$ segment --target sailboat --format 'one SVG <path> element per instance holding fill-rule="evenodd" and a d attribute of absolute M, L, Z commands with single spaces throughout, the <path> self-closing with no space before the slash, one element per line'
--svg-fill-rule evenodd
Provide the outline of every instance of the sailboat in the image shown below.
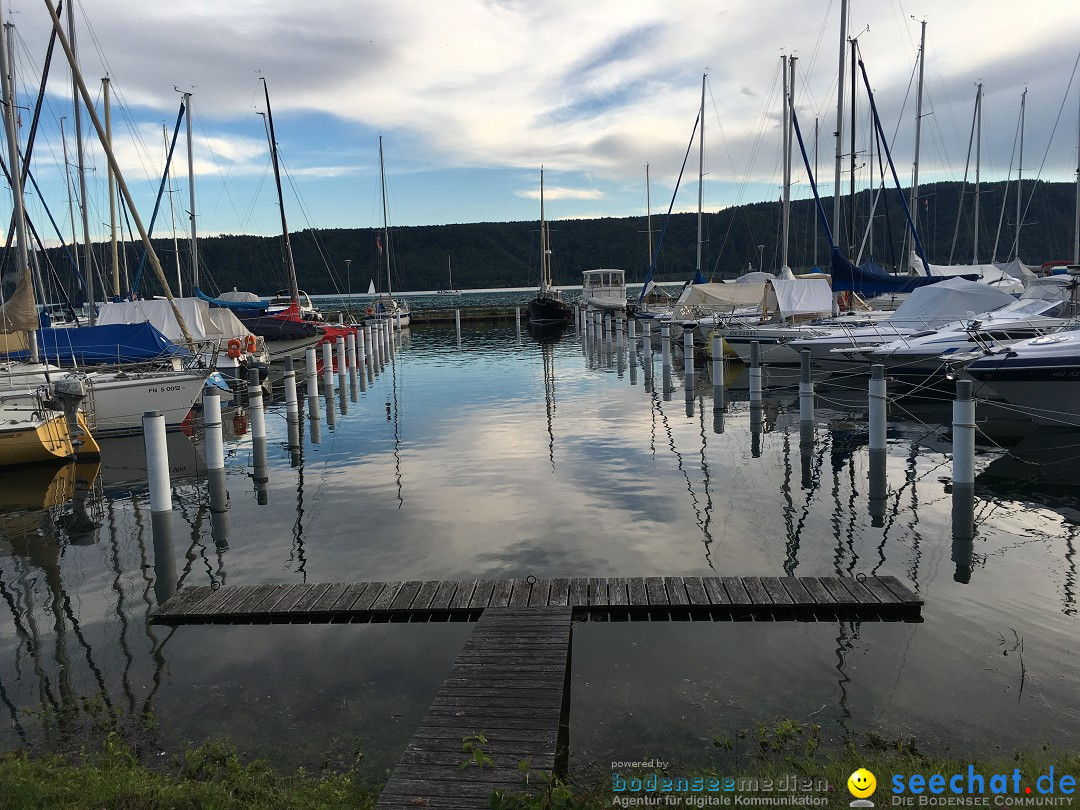
<path fill-rule="evenodd" d="M 452 274 L 450 257 L 448 254 L 448 277 L 449 285 L 447 289 L 439 290 L 437 294 L 442 295 L 460 295 L 461 291 L 454 288 L 452 280 Z"/>
<path fill-rule="evenodd" d="M 265 338 L 271 362 L 289 357 L 302 357 L 308 347 L 326 342 L 334 342 L 338 336 L 344 337 L 356 331 L 351 327 L 335 326 L 324 321 L 321 314 L 311 303 L 310 297 L 298 288 L 283 199 L 277 149 L 267 83 L 262 77 L 266 106 L 267 135 L 272 159 L 282 227 L 282 253 L 290 286 L 288 290 L 279 291 L 268 305 L 244 302 L 238 303 L 213 298 L 212 303 L 232 309 L 241 321 L 253 334 Z"/>
<path fill-rule="evenodd" d="M 387 293 L 378 296 L 367 308 L 367 317 L 379 320 L 385 319 L 404 328 L 411 324 L 411 313 L 407 303 L 394 300 L 392 292 L 390 244 L 389 235 L 382 138 L 380 135 L 379 144 L 380 183 L 383 212 L 383 229 L 382 240 L 378 243 L 380 255 L 385 255 L 386 269 Z M 373 281 L 368 293 L 374 293 L 374 283 Z"/>
<path fill-rule="evenodd" d="M 540 182 L 540 238 L 541 276 L 537 296 L 527 304 L 526 311 L 529 324 L 536 326 L 549 326 L 564 325 L 572 319 L 572 311 L 568 304 L 562 300 L 552 283 L 550 238 L 544 212 L 544 192 L 543 169 L 541 169 Z"/>

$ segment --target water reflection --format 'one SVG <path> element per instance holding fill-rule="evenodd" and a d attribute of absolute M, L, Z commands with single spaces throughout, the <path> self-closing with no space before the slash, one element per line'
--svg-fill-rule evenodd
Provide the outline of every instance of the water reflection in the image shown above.
<path fill-rule="evenodd" d="M 675 400 L 652 382 L 653 361 L 629 340 L 629 380 L 607 359 L 603 329 L 516 338 L 513 325 L 470 324 L 460 340 L 452 323 L 393 336 L 398 350 L 350 381 L 349 402 L 309 400 L 308 423 L 286 421 L 280 400 L 270 406 L 262 449 L 249 439 L 241 408 L 226 413 L 226 470 L 214 476 L 204 470 L 197 437 L 168 434 L 175 511 L 165 520 L 149 515 L 141 437 L 104 446 L 100 465 L 0 473 L 0 705 L 6 718 L 0 742 L 29 748 L 59 741 L 60 731 L 23 710 L 58 712 L 100 692 L 103 704 L 158 718 L 162 745 L 216 733 L 231 733 L 245 749 L 288 766 L 311 763 L 343 742 L 326 729 L 340 725 L 362 739 L 372 774 L 392 766 L 464 639 L 468 626 L 189 627 L 171 630 L 146 624 L 148 612 L 183 585 L 512 577 L 893 574 L 926 597 L 925 624 L 591 624 L 575 630 L 573 725 L 594 731 L 573 738 L 579 777 L 594 763 L 661 746 L 690 760 L 707 756 L 685 730 L 709 737 L 783 717 L 814 718 L 834 740 L 859 740 L 869 729 L 887 737 L 915 736 L 931 750 L 1075 743 L 1080 723 L 1069 708 L 1080 686 L 1075 657 L 1080 436 L 1034 434 L 1006 447 L 981 444 L 975 490 L 962 495 L 949 486 L 947 411 L 895 411 L 885 455 L 867 450 L 866 393 L 821 387 L 811 435 L 798 424 L 798 375 L 764 368 L 762 406 L 748 407 L 746 367 L 728 362 L 721 387 L 696 377 Z M 1026 682 L 1019 700 L 1017 660 L 998 646 L 1014 632 L 1024 639 Z M 987 709 L 973 714 L 951 698 L 960 692 Z M 321 407 L 334 430 L 320 433 Z M 638 359 L 646 385 L 634 384 Z M 1047 707 L 1060 719 L 1046 727 Z"/>

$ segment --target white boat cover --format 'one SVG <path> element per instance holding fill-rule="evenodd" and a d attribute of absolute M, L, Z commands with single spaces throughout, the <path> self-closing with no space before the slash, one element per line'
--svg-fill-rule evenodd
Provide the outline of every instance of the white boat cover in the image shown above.
<path fill-rule="evenodd" d="M 1015 278 L 1021 279 L 1026 284 L 1038 277 L 1036 273 L 1031 270 L 1029 266 L 1024 263 L 1018 258 L 1006 263 L 998 263 L 994 266 L 1000 270 Z"/>
<path fill-rule="evenodd" d="M 753 271 L 745 274 L 735 279 L 735 283 L 745 284 L 750 283 L 762 284 L 765 282 L 774 278 L 771 274 L 759 271 Z"/>
<path fill-rule="evenodd" d="M 240 303 L 258 303 L 263 300 L 254 293 L 246 291 L 239 291 L 235 288 L 231 291 L 227 291 L 216 297 L 224 301 Z"/>
<path fill-rule="evenodd" d="M 173 298 L 174 303 L 184 319 L 194 341 L 243 339 L 250 333 L 229 309 L 211 308 L 207 302 L 196 298 Z M 164 298 L 126 302 L 109 302 L 101 305 L 97 321 L 101 325 L 111 324 L 149 322 L 169 339 L 182 344 L 184 339 L 168 301 Z"/>
<path fill-rule="evenodd" d="M 1017 277 L 993 264 L 953 265 L 946 265 L 928 264 L 930 276 L 938 276 L 951 277 L 969 275 L 975 275 L 979 277 L 981 283 L 997 287 L 1007 292 L 1019 294 L 1023 291 L 1025 285 L 1023 276 Z M 916 253 L 912 252 L 911 257 L 911 275 L 924 275 L 923 263 Z"/>
<path fill-rule="evenodd" d="M 793 278 L 773 278 L 766 284 L 765 293 L 764 310 L 768 313 L 778 313 L 785 319 L 803 316 L 812 316 L 831 315 L 833 303 L 831 285 L 827 278 L 799 279 Z"/>
<path fill-rule="evenodd" d="M 908 297 L 895 311 L 888 322 L 895 324 L 908 324 L 930 328 L 938 327 L 975 315 L 996 310 L 1016 301 L 1015 297 L 995 287 L 983 283 L 961 279 L 948 279 L 941 282 L 917 288 L 910 293 Z"/>
<path fill-rule="evenodd" d="M 751 307 L 758 307 L 762 304 L 765 286 L 763 280 L 759 282 L 690 284 L 682 292 L 675 305 L 677 313 L 680 307 L 692 308 L 701 311 L 726 312 L 736 308 Z M 771 276 L 764 274 L 770 281 Z"/>

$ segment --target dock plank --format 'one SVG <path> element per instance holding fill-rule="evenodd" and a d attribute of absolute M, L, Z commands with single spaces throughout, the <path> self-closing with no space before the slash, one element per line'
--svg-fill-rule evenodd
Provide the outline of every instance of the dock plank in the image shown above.
<path fill-rule="evenodd" d="M 572 607 L 524 607 L 486 608 L 379 797 L 377 807 L 485 807 L 494 788 L 515 792 L 522 788 L 522 776 L 517 764 L 528 759 L 533 771 L 550 774 L 555 766 L 568 662 Z M 491 768 L 463 768 L 462 738 L 483 731 L 487 740 L 485 751 L 492 761 Z M 515 676 L 526 676 L 528 686 L 515 686 Z"/>
<path fill-rule="evenodd" d="M 563 607 L 578 611 L 579 617 L 594 620 L 637 618 L 683 620 L 711 615 L 712 619 L 759 618 L 810 620 L 826 615 L 857 615 L 866 620 L 917 620 L 924 601 L 893 577 L 689 577 L 470 580 L 252 585 L 184 588 L 156 611 L 152 620 L 173 624 L 187 622 L 304 622 L 349 619 L 356 621 L 410 621 L 445 620 L 448 613 L 463 614 L 466 620 L 477 620 L 486 609 L 507 610 L 520 608 Z M 530 631 L 541 629 L 552 620 L 534 617 Z M 488 636 L 493 637 L 504 631 L 494 628 Z"/>

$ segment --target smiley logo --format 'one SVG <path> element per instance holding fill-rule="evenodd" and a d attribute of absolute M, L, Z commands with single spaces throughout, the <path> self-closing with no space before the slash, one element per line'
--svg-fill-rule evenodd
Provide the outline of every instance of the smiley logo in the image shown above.
<path fill-rule="evenodd" d="M 851 774 L 847 782 L 850 793 L 857 798 L 863 799 L 871 795 L 876 788 L 876 779 L 873 773 L 864 768 L 860 768 Z"/>

